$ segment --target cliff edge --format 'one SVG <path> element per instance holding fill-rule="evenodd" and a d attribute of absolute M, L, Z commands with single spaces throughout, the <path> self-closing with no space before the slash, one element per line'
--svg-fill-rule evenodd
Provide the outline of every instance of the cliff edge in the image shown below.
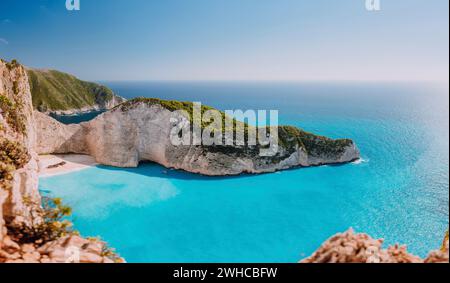
<path fill-rule="evenodd" d="M 102 242 L 96 239 L 86 239 L 77 235 L 76 231 L 67 228 L 71 224 L 61 218 L 70 214 L 70 209 L 61 205 L 59 200 L 53 202 L 54 207 L 44 207 L 42 199 L 38 189 L 38 156 L 36 152 L 36 140 L 35 119 L 29 82 L 26 69 L 15 61 L 9 63 L 0 59 L 0 263 L 67 263 L 71 256 L 68 251 L 77 250 L 77 258 L 72 259 L 77 262 L 96 263 L 122 262 L 123 260 L 116 255 Z"/>
<path fill-rule="evenodd" d="M 171 141 L 171 131 L 173 127 L 173 121 L 182 121 L 185 128 L 191 129 L 192 117 L 180 114 L 177 110 L 184 110 L 192 115 L 192 103 L 145 98 L 138 98 L 124 103 L 88 122 L 75 125 L 64 125 L 42 113 L 35 113 L 36 121 L 38 145 L 37 150 L 38 154 L 65 153 L 89 154 L 94 157 L 98 163 L 119 167 L 136 167 L 142 161 L 152 161 L 167 167 L 210 176 L 235 175 L 243 173 L 265 173 L 297 167 L 317 166 L 327 164 L 336 164 L 354 161 L 360 157 L 360 153 L 354 142 L 348 139 L 341 139 L 335 140 L 309 133 L 297 128 L 288 126 L 280 126 L 276 128 L 278 139 L 278 147 L 275 155 L 269 156 L 263 156 L 259 154 L 263 147 L 259 145 L 174 145 Z M 242 122 L 241 127 L 250 127 Z M 205 109 L 214 109 L 209 106 Z"/>

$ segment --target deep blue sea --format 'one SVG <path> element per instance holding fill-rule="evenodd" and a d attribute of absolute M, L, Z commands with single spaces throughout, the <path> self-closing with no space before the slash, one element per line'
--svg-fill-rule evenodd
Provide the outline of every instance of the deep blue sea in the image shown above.
<path fill-rule="evenodd" d="M 312 253 L 325 240 L 334 234 L 352 227 L 359 232 L 365 232 L 377 238 L 384 238 L 387 244 L 399 243 L 408 245 L 410 251 L 421 256 L 439 247 L 449 224 L 449 95 L 448 84 L 296 83 L 246 83 L 130 82 L 126 83 L 105 83 L 117 93 L 127 98 L 142 96 L 201 102 L 222 109 L 278 109 L 281 124 L 291 124 L 312 132 L 336 138 L 351 138 L 356 142 L 362 152 L 363 162 L 342 165 L 290 170 L 272 174 L 219 178 L 205 177 L 166 169 L 156 164 L 146 163 L 135 169 L 123 169 L 101 166 L 69 174 L 41 179 L 40 188 L 52 196 L 62 197 L 74 210 L 73 220 L 76 228 L 85 236 L 99 236 L 110 244 L 129 262 L 295 262 Z"/>
<path fill-rule="evenodd" d="M 52 113 L 50 113 L 50 116 L 55 119 L 62 123 L 67 124 L 75 124 L 84 122 L 89 121 L 93 119 L 99 115 L 105 112 L 106 111 L 100 110 L 96 111 L 91 111 L 78 114 L 64 115 L 60 115 Z"/>

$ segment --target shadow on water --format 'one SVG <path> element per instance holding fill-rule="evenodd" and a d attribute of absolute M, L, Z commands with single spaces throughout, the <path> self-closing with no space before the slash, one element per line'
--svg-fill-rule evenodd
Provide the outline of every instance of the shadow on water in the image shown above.
<path fill-rule="evenodd" d="M 192 180 L 203 181 L 214 181 L 230 179 L 237 179 L 248 178 L 258 176 L 254 174 L 244 174 L 232 176 L 208 176 L 171 168 L 167 168 L 157 163 L 153 162 L 145 161 L 146 162 L 141 162 L 137 168 L 122 168 L 103 165 L 97 165 L 97 169 L 98 168 L 105 170 L 120 172 L 127 172 L 133 174 L 137 174 L 149 177 L 154 177 L 166 179 Z"/>
<path fill-rule="evenodd" d="M 239 175 L 212 176 L 208 176 L 189 172 L 179 169 L 167 168 L 157 163 L 148 161 L 145 161 L 140 163 L 137 168 L 122 168 L 103 165 L 98 165 L 96 167 L 105 170 L 121 172 L 127 172 L 133 174 L 137 174 L 149 177 L 153 177 L 165 179 L 169 179 L 205 181 L 215 181 L 237 179 L 256 178 L 254 177 L 271 174 L 279 174 L 283 172 L 287 172 L 299 170 L 310 170 L 319 167 L 340 167 L 348 165 L 348 163 L 332 164 L 320 166 L 302 167 L 300 166 L 282 170 L 281 171 L 264 173 L 257 174 L 243 173 Z"/>

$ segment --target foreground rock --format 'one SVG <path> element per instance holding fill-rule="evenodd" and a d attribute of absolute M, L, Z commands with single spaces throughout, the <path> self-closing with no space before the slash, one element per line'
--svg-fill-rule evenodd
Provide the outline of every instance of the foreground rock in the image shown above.
<path fill-rule="evenodd" d="M 299 166 L 303 167 L 352 162 L 360 157 L 359 151 L 353 141 L 347 139 L 335 140 L 310 134 L 294 127 L 278 127 L 279 147 L 275 156 L 260 156 L 261 146 L 217 146 L 187 145 L 176 146 L 171 143 L 170 136 L 174 119 L 185 123 L 185 127 L 190 128 L 190 123 L 188 118 L 176 112 L 176 106 L 185 107 L 193 107 L 188 103 L 175 102 L 152 99 L 136 99 L 125 103 L 89 122 L 76 125 L 64 125 L 41 113 L 35 113 L 38 136 L 38 146 L 37 150 L 39 154 L 62 154 L 69 153 L 88 154 L 94 157 L 98 163 L 119 167 L 136 167 L 142 161 L 152 161 L 168 167 L 206 175 L 235 175 L 243 173 L 267 173 Z"/>
<path fill-rule="evenodd" d="M 34 204 L 40 203 L 40 195 L 38 191 L 38 170 L 37 155 L 35 149 L 36 135 L 31 95 L 26 72 L 22 66 L 16 63 L 7 63 L 0 60 L 0 217 L 1 215 L 0 224 L 32 226 L 36 220 L 32 216 L 39 207 Z M 5 230 L 0 228 L 0 232 Z"/>
<path fill-rule="evenodd" d="M 355 234 L 352 229 L 344 233 L 335 235 L 324 243 L 313 255 L 308 258 L 301 261 L 300 263 L 449 263 L 448 237 L 444 240 L 443 249 L 436 251 L 432 251 L 426 259 L 422 259 L 407 252 L 406 246 L 392 246 L 387 249 L 382 249 L 383 240 L 380 239 L 376 240 L 365 234 Z"/>
<path fill-rule="evenodd" d="M 20 245 L 15 242 L 7 235 L 3 242 L 3 247 L 0 251 L 0 263 L 123 263 L 124 260 L 115 256 L 107 247 L 105 243 L 95 239 L 85 239 L 81 237 L 73 235 L 74 236 L 67 236 L 43 245 L 31 244 L 26 244 Z"/>
<path fill-rule="evenodd" d="M 101 263 L 105 262 L 122 261 L 101 242 L 85 239 L 74 235 L 61 237 L 46 243 L 41 239 L 31 243 L 22 241 L 27 235 L 20 234 L 24 231 L 33 231 L 37 227 L 42 227 L 46 222 L 42 214 L 41 198 L 38 188 L 38 156 L 36 152 L 36 138 L 35 121 L 28 77 L 25 68 L 15 61 L 8 63 L 0 59 L 0 263 L 8 262 L 21 263 L 60 262 L 67 262 L 67 248 L 78 249 L 81 262 Z"/>

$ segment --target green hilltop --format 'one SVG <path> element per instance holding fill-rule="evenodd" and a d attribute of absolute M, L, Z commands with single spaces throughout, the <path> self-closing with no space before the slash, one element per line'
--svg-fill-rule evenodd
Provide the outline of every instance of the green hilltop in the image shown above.
<path fill-rule="evenodd" d="M 97 106 L 103 109 L 110 108 L 113 98 L 117 104 L 124 100 L 115 95 L 112 90 L 102 85 L 96 83 L 83 81 L 72 75 L 54 70 L 47 70 L 27 69 L 32 96 L 33 106 L 40 111 L 44 112 L 51 111 L 60 111 L 85 108 Z"/>
<path fill-rule="evenodd" d="M 303 148 L 306 152 L 312 156 L 328 155 L 339 155 L 344 153 L 347 147 L 353 145 L 353 141 L 350 139 L 331 139 L 327 137 L 317 135 L 303 130 L 293 126 L 285 126 L 281 125 L 277 127 L 280 145 L 286 149 L 291 153 L 297 149 L 297 147 Z M 193 107 L 193 103 L 173 100 L 166 100 L 155 98 L 149 98 L 139 97 L 127 101 L 113 108 L 112 111 L 121 111 L 126 112 L 136 107 L 141 104 L 145 104 L 149 106 L 158 105 L 172 112 L 179 110 L 183 110 L 187 112 L 190 122 L 192 122 Z M 244 128 L 245 136 L 245 141 L 247 141 L 249 125 L 245 122 L 239 121 L 233 118 L 233 130 L 236 130 Z M 209 110 L 218 110 L 210 106 L 202 105 L 201 111 L 202 115 Z M 224 112 L 220 111 L 222 118 L 222 125 L 225 125 L 225 119 L 231 119 L 231 117 L 227 117 Z M 205 123 L 202 120 L 201 128 L 203 129 L 210 123 Z M 226 131 L 225 126 L 221 130 Z M 268 131 L 272 130 L 269 126 Z"/>

